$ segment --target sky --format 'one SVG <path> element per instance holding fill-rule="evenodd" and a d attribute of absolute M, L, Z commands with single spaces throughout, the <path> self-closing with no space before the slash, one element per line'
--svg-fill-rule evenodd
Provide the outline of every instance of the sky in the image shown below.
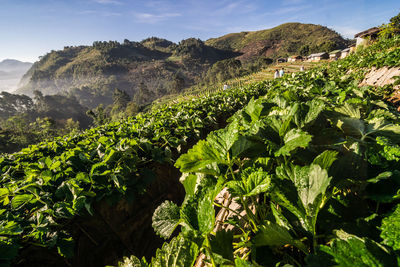
<path fill-rule="evenodd" d="M 203 40 L 233 32 L 250 31 L 272 28 L 286 22 L 296 22 L 318 24 L 328 27 L 338 32 L 347 38 L 352 38 L 354 34 L 374 26 L 381 25 L 400 12 L 400 0 L 285 0 L 234 0 L 230 1 L 222 0 L 71 0 L 0 0 L 0 61 L 8 58 L 33 62 L 52 50 L 61 50 L 64 46 L 85 45 L 90 45 L 95 41 L 123 40 L 140 41 L 148 37 L 156 36 L 177 42 L 190 37 L 199 38 Z"/>

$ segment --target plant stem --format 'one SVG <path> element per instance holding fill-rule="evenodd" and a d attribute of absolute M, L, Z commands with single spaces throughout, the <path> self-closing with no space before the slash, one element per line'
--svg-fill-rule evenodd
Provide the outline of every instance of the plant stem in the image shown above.
<path fill-rule="evenodd" d="M 211 248 L 210 242 L 208 236 L 208 235 L 205 237 L 206 241 L 206 249 L 209 254 L 212 266 L 214 267 L 218 267 L 217 266 L 215 262 Z"/>

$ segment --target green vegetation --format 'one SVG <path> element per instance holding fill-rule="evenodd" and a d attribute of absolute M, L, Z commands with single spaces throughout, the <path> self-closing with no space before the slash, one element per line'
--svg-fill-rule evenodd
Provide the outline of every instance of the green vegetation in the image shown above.
<path fill-rule="evenodd" d="M 79 241 L 86 242 L 81 236 L 86 234 L 88 230 L 81 230 L 86 227 L 90 228 L 95 227 L 99 222 L 89 225 L 76 219 L 79 216 L 100 216 L 101 212 L 93 207 L 100 201 L 107 201 L 114 204 L 125 197 L 131 201 L 143 194 L 145 189 L 154 181 L 157 169 L 165 165 L 170 166 L 187 144 L 199 139 L 211 130 L 221 127 L 229 115 L 245 105 L 251 98 L 264 94 L 266 88 L 262 84 L 249 87 L 245 90 L 239 88 L 233 91 L 223 92 L 210 96 L 161 108 L 156 111 L 134 117 L 124 121 L 112 123 L 88 130 L 83 133 L 56 138 L 50 142 L 43 142 L 24 149 L 18 153 L 2 157 L 0 161 L 0 168 L 2 175 L 0 197 L 0 234 L 1 238 L 0 249 L 7 258 L 1 258 L 3 264 L 8 264 L 22 260 L 29 263 L 29 259 L 19 255 L 25 255 L 31 251 L 42 251 L 42 247 L 55 249 L 61 257 L 50 253 L 47 260 L 41 258 L 37 265 L 65 264 L 61 256 L 71 258 L 80 246 Z M 122 253 L 121 245 L 107 244 L 108 252 L 98 251 L 98 255 L 104 256 L 105 253 Z M 68 263 L 73 265 L 86 257 L 80 254 L 81 259 L 76 258 Z M 97 264 L 106 264 L 105 258 L 96 257 Z M 30 264 L 35 264 L 35 257 L 32 256 Z M 105 236 L 104 243 L 109 242 L 109 236 Z M 94 256 L 96 247 L 89 251 Z"/>
<path fill-rule="evenodd" d="M 16 92 L 32 95 L 34 90 L 38 90 L 45 94 L 55 94 L 59 93 L 68 95 L 78 98 L 81 104 L 90 108 L 96 108 L 99 104 L 108 105 L 112 104 L 112 96 L 115 89 L 123 91 L 132 98 L 139 94 L 144 84 L 150 93 L 147 97 L 149 102 L 172 91 L 170 84 L 174 82 L 176 76 L 179 75 L 189 86 L 199 81 L 203 73 L 215 62 L 238 55 L 230 51 L 221 51 L 215 48 L 207 46 L 200 40 L 192 38 L 183 41 L 178 44 L 174 44 L 166 40 L 153 37 L 139 43 L 126 40 L 122 43 L 114 41 L 104 42 L 94 42 L 92 46 L 65 47 L 64 50 L 51 52 L 42 57 L 40 61 L 36 62 L 23 79 L 24 86 Z"/>
<path fill-rule="evenodd" d="M 261 56 L 268 57 L 275 59 L 281 57 L 286 57 L 295 54 L 307 55 L 318 52 L 329 52 L 335 49 L 342 48 L 348 45 L 348 41 L 344 40 L 339 34 L 325 27 L 319 25 L 295 23 L 286 23 L 271 29 L 249 32 L 233 33 L 217 38 L 207 40 L 206 44 L 210 46 L 225 50 L 239 51 L 243 53 L 241 60 L 247 61 Z"/>
<path fill-rule="evenodd" d="M 80 105 L 76 99 L 72 97 L 67 97 L 59 95 L 43 96 L 39 91 L 35 91 L 35 97 L 32 99 L 25 95 L 12 94 L 5 92 L 0 92 L 0 153 L 12 153 L 30 145 L 57 136 L 64 135 L 70 132 L 84 128 L 88 128 L 91 123 L 91 119 L 85 115 L 86 109 Z"/>
<path fill-rule="evenodd" d="M 0 157 L 0 265 L 53 266 L 98 266 L 113 264 L 124 255 L 138 255 L 125 257 L 119 266 L 191 266 L 198 260 L 213 266 L 397 266 L 399 259 L 398 225 L 400 190 L 400 118 L 394 107 L 383 99 L 392 93 L 393 85 L 382 88 L 358 86 L 370 67 L 400 66 L 400 37 L 393 37 L 361 49 L 355 54 L 326 66 L 275 79 L 192 98 L 175 104 L 168 104 L 130 118 L 104 124 L 108 112 L 116 119 L 129 110 L 137 113 L 139 103 L 143 106 L 150 102 L 148 83 L 139 83 L 139 94 L 132 95 L 120 88 L 112 90 L 109 111 L 100 106 L 87 112 L 99 126 L 80 133 L 76 132 L 28 147 L 15 154 Z M 93 47 L 66 48 L 64 52 L 79 53 L 88 49 L 104 55 L 107 62 L 124 62 L 123 53 L 132 53 L 132 58 L 143 60 L 147 47 L 162 47 L 166 52 L 173 48 L 163 40 L 152 38 L 139 43 L 96 42 Z M 198 40 L 190 39 L 174 52 L 183 62 L 200 61 L 198 50 L 209 49 Z M 57 101 L 60 96 L 45 96 L 36 92 L 36 109 L 46 113 L 47 100 Z M 167 86 L 171 90 L 180 91 L 186 80 L 179 71 Z M 53 134 L 47 119 L 39 119 L 37 125 L 44 128 L 43 139 Z M 163 245 L 149 232 L 151 219 L 154 232 L 167 240 Z M 66 63 L 68 58 L 49 53 L 53 61 Z M 17 108 L 25 112 L 30 100 L 23 97 L 24 104 Z M 225 212 L 226 218 L 216 217 L 216 211 Z M 227 62 L 234 69 L 237 62 Z M 39 73 L 46 78 L 51 72 Z"/>
<path fill-rule="evenodd" d="M 190 38 L 176 44 L 164 39 L 153 37 L 137 42 L 125 40 L 121 43 L 115 41 L 103 42 L 94 42 L 92 46 L 65 47 L 62 51 L 52 51 L 41 58 L 28 72 L 23 79 L 23 86 L 16 91 L 33 97 L 33 90 L 39 90 L 45 95 L 61 94 L 76 97 L 83 106 L 93 109 L 101 104 L 105 107 L 113 103 L 113 93 L 115 89 L 123 91 L 133 99 L 144 100 L 141 91 L 144 85 L 149 93 L 145 98 L 150 102 L 165 95 L 178 93 L 184 89 L 199 83 L 206 84 L 211 84 L 255 72 L 271 64 L 276 57 L 292 55 L 294 53 L 305 53 L 343 47 L 348 43 L 336 33 L 323 26 L 296 23 L 282 25 L 269 30 L 238 34 L 233 34 L 204 42 L 198 39 Z M 181 80 L 177 85 L 177 76 Z M 136 102 L 140 107 L 141 103 Z"/>
<path fill-rule="evenodd" d="M 135 266 L 173 266 L 170 260 L 186 262 L 189 267 L 200 257 L 205 262 L 213 266 L 349 266 L 396 266 L 400 257 L 398 243 L 398 219 L 400 179 L 400 118 L 395 108 L 381 100 L 392 91 L 390 86 L 378 89 L 368 86 L 358 87 L 369 66 L 400 66 L 400 37 L 383 40 L 325 68 L 316 69 L 268 82 L 266 95 L 257 99 L 252 99 L 248 105 L 234 114 L 225 128 L 213 132 L 193 146 L 186 154 L 181 155 L 175 164 L 183 174 L 180 180 L 186 191 L 185 199 L 180 206 L 168 201 L 159 206 L 153 215 L 153 226 L 156 233 L 167 240 L 176 232 L 175 237 L 160 248 L 150 262 L 132 256 L 121 262 L 120 266 L 131 264 Z M 228 189 L 230 201 L 235 201 L 239 207 L 235 209 L 218 201 L 216 197 L 224 188 Z M 217 222 L 216 212 L 225 210 L 230 214 L 224 222 Z M 175 253 L 180 250 L 191 252 L 184 255 Z"/>

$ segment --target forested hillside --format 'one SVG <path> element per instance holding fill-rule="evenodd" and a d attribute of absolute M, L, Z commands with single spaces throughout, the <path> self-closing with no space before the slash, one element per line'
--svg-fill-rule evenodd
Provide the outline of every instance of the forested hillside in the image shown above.
<path fill-rule="evenodd" d="M 178 44 L 155 38 L 150 38 L 139 43 L 126 40 L 122 43 L 112 41 L 108 42 L 96 42 L 91 46 L 67 47 L 60 51 L 53 51 L 42 57 L 40 61 L 36 62 L 23 79 L 24 86 L 16 92 L 32 95 L 33 90 L 38 90 L 45 94 L 55 94 L 59 93 L 76 96 L 82 104 L 90 108 L 94 108 L 100 104 L 107 105 L 111 104 L 114 90 L 118 89 L 135 98 L 135 102 L 140 105 L 149 103 L 156 98 L 171 92 L 179 92 L 186 86 L 199 82 L 201 75 L 210 66 L 217 61 L 235 56 L 233 52 L 221 50 L 206 46 L 202 41 L 193 38 L 184 40 Z"/>
<path fill-rule="evenodd" d="M 263 31 L 233 34 L 204 42 L 193 38 L 186 39 L 176 44 L 167 40 L 154 37 L 146 39 L 140 42 L 133 42 L 126 40 L 122 43 L 114 41 L 104 42 L 94 42 L 92 46 L 65 47 L 62 51 L 51 51 L 36 62 L 22 80 L 22 87 L 16 92 L 31 95 L 35 89 L 45 94 L 55 94 L 60 93 L 77 97 L 81 104 L 90 108 L 94 108 L 100 104 L 107 105 L 112 104 L 112 96 L 115 89 L 121 90 L 128 94 L 135 103 L 139 105 L 146 104 L 159 97 L 171 93 L 179 93 L 185 88 L 197 83 L 215 82 L 250 73 L 272 63 L 278 56 L 286 56 L 296 53 L 306 54 L 315 51 L 324 50 L 328 51 L 346 46 L 347 42 L 335 32 L 323 26 L 308 24 L 293 23 L 282 25 L 272 29 Z"/>
<path fill-rule="evenodd" d="M 349 45 L 349 41 L 344 39 L 336 32 L 320 25 L 296 23 L 286 23 L 274 28 L 265 30 L 248 32 L 233 33 L 217 38 L 210 39 L 205 42 L 207 45 L 221 49 L 239 52 L 243 54 L 238 58 L 242 61 L 250 61 L 262 57 L 271 58 L 275 59 L 279 57 L 287 57 L 291 55 L 298 55 L 307 56 L 312 53 L 323 52 L 329 52 L 338 49 L 342 49 Z"/>

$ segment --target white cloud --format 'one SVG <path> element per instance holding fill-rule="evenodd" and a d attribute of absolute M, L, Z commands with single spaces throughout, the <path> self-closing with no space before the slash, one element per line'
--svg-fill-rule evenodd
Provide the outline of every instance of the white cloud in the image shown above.
<path fill-rule="evenodd" d="M 167 20 L 167 19 L 182 16 L 182 14 L 178 13 L 164 13 L 160 14 L 142 13 L 136 13 L 134 14 L 137 20 L 142 23 L 147 23 L 152 24 Z"/>
<path fill-rule="evenodd" d="M 296 5 L 304 2 L 304 0 L 283 0 L 282 3 L 282 5 Z"/>
<path fill-rule="evenodd" d="M 211 15 L 216 16 L 221 16 L 228 15 L 234 13 L 245 14 L 253 11 L 257 8 L 249 1 L 237 1 L 235 2 L 231 2 L 228 4 L 224 4 L 223 7 L 219 8 L 212 12 L 210 12 Z"/>
<path fill-rule="evenodd" d="M 95 2 L 99 4 L 121 4 L 121 2 L 117 0 L 92 0 Z"/>
<path fill-rule="evenodd" d="M 113 17 L 122 16 L 122 14 L 121 13 L 113 12 L 104 11 L 92 10 L 86 10 L 76 13 L 79 15 L 98 15 L 106 17 Z"/>

